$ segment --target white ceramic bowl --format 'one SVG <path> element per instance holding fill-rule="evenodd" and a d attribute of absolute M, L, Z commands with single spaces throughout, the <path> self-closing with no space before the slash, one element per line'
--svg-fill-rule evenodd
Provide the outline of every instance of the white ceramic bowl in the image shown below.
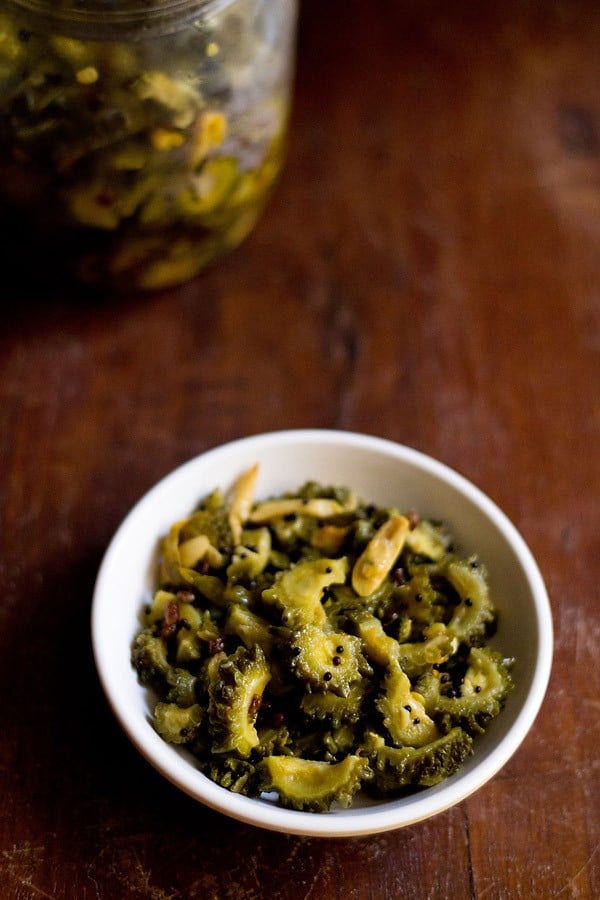
<path fill-rule="evenodd" d="M 493 776 L 514 754 L 532 725 L 543 700 L 550 674 L 553 648 L 553 631 L 549 601 L 539 569 L 521 536 L 500 509 L 470 482 L 443 464 L 412 449 L 379 438 L 342 431 L 311 429 L 272 432 L 235 441 L 198 456 L 166 476 L 137 503 L 115 534 L 99 570 L 92 607 L 92 642 L 99 678 L 116 718 L 140 753 L 174 785 L 211 808 L 246 823 L 286 833 L 326 837 L 364 835 L 398 828 L 430 817 L 465 799 Z M 500 616 L 495 643 L 503 653 L 516 659 L 513 675 L 516 685 L 502 713 L 476 743 L 474 754 L 456 775 L 440 784 L 404 798 L 378 803 L 356 801 L 352 809 L 319 814 L 281 809 L 272 799 L 252 799 L 229 792 L 202 775 L 187 752 L 164 742 L 153 729 L 147 691 L 139 685 L 130 661 L 130 645 L 139 625 L 140 610 L 153 586 L 156 546 L 172 522 L 192 512 L 197 502 L 217 485 L 227 490 L 237 476 L 256 462 L 261 466 L 257 497 L 296 489 L 307 479 L 351 486 L 364 501 L 419 510 L 422 515 L 446 521 L 463 556 L 476 551 L 488 568 L 491 592 Z"/>

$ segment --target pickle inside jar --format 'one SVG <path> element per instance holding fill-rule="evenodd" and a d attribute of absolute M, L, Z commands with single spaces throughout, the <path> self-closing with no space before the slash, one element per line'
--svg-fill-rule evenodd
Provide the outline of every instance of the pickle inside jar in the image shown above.
<path fill-rule="evenodd" d="M 235 43 L 223 41 L 229 19 L 215 17 L 211 27 L 192 27 L 138 41 L 88 40 L 43 31 L 15 12 L 0 12 L 0 217 L 52 249 L 66 259 L 79 280 L 140 289 L 155 289 L 187 281 L 210 262 L 241 243 L 256 222 L 282 166 L 289 101 L 289 67 L 283 44 L 279 50 L 258 35 L 246 39 L 240 61 Z"/>

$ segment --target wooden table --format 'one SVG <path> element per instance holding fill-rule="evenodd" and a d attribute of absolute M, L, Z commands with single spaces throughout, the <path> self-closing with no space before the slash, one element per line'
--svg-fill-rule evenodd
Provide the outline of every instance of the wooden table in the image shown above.
<path fill-rule="evenodd" d="M 600 9 L 595 0 L 508 0 L 500 5 L 428 0 L 303 0 L 291 146 L 284 175 L 257 229 L 240 249 L 190 284 L 147 296 L 89 298 L 3 284 L 0 341 L 0 653 L 2 710 L 0 748 L 0 891 L 3 898 L 126 898 L 228 900 L 268 898 L 484 899 L 600 897 L 599 665 L 600 227 Z M 318 840 L 281 835 L 238 824 L 198 805 L 163 781 L 136 753 L 109 713 L 93 666 L 88 625 L 92 588 L 103 552 L 125 513 L 156 480 L 190 457 L 229 439 L 267 430 L 305 426 L 353 429 L 390 438 L 432 454 L 469 477 L 501 506 L 521 531 L 540 564 L 553 604 L 556 644 L 550 691 L 532 730 L 510 763 L 471 799 L 419 825 L 370 838 Z"/>

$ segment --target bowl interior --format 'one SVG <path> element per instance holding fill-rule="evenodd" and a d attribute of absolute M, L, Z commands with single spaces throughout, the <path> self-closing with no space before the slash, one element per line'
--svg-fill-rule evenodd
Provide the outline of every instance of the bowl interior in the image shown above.
<path fill-rule="evenodd" d="M 414 450 L 377 438 L 345 432 L 304 430 L 279 432 L 243 439 L 203 454 L 172 472 L 145 495 L 122 523 L 109 546 L 98 575 L 92 610 L 92 638 L 98 674 L 109 702 L 122 727 L 146 759 L 179 788 L 225 814 L 267 828 L 307 835 L 347 836 L 386 830 L 421 820 L 465 798 L 496 773 L 513 754 L 531 726 L 541 704 L 549 678 L 552 653 L 552 627 L 548 599 L 538 567 L 518 532 L 493 502 L 459 474 Z M 307 479 L 352 487 L 363 500 L 417 510 L 422 515 L 445 520 L 454 536 L 457 550 L 462 556 L 476 552 L 487 567 L 492 595 L 499 612 L 499 628 L 492 644 L 516 661 L 513 672 L 516 685 L 504 710 L 477 742 L 475 753 L 452 779 L 407 798 L 380 803 L 360 801 L 349 810 L 336 810 L 324 815 L 283 810 L 270 798 L 255 800 L 227 792 L 202 775 L 186 753 L 160 739 L 150 722 L 151 697 L 138 683 L 130 662 L 130 644 L 139 626 L 141 610 L 154 586 L 157 543 L 174 521 L 190 513 L 203 496 L 217 486 L 227 489 L 238 475 L 257 461 L 259 465 L 258 499 L 297 488 Z"/>

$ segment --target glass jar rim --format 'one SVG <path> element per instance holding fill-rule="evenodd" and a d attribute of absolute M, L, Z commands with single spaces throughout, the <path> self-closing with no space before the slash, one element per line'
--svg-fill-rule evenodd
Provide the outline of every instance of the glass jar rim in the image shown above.
<path fill-rule="evenodd" d="M 139 33 L 145 35 L 149 33 L 169 31 L 201 17 L 209 15 L 230 5 L 235 0 L 152 0 L 144 4 L 137 0 L 125 0 L 117 6 L 116 0 L 73 0 L 58 6 L 50 0 L 8 0 L 8 4 L 23 11 L 39 21 L 58 26 L 74 35 L 100 39 L 124 33 L 131 38 Z"/>

